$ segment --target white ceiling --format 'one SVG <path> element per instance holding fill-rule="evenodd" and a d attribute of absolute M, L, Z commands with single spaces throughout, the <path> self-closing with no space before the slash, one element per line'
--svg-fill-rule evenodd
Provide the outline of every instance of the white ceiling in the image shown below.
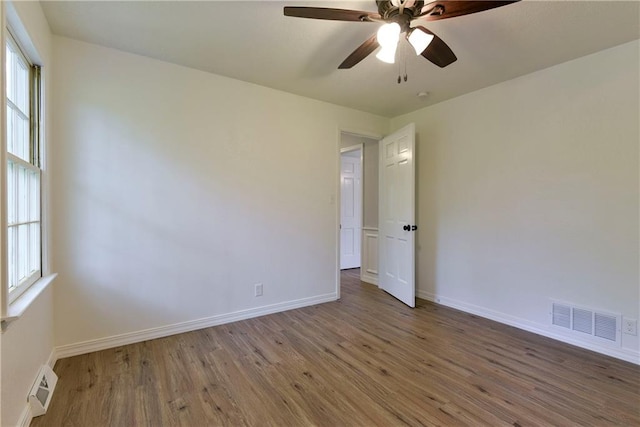
<path fill-rule="evenodd" d="M 377 11 L 374 1 L 264 1 L 43 1 L 42 6 L 53 33 L 158 59 L 385 116 L 392 117 L 503 81 L 636 39 L 640 38 L 640 3 L 636 1 L 525 1 L 485 12 L 423 24 L 446 42 L 457 55 L 458 61 L 443 70 L 422 58 L 409 55 L 407 61 L 408 82 L 397 84 L 398 66 L 381 63 L 373 54 L 350 70 L 337 70 L 341 61 L 375 31 L 379 25 L 371 23 L 325 21 L 283 17 L 283 6 L 311 6 Z M 429 92 L 427 99 L 419 99 L 416 94 L 423 91 Z"/>

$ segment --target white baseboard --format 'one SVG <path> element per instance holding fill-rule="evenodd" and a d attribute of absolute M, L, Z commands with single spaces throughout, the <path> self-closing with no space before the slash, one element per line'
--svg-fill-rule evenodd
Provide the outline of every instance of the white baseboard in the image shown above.
<path fill-rule="evenodd" d="M 22 427 L 27 427 L 29 426 L 32 419 L 31 412 L 28 404 L 26 404 L 22 413 L 18 421 L 17 426 Z"/>
<path fill-rule="evenodd" d="M 438 296 L 432 293 L 418 289 L 416 293 L 418 298 L 424 299 L 439 304 L 492 320 L 530 332 L 576 346 L 606 355 L 632 363 L 640 366 L 640 353 L 629 349 L 609 347 L 595 343 L 580 340 L 560 334 L 553 330 L 550 325 L 548 326 L 528 321 L 524 319 L 502 313 L 479 306 L 445 297 Z"/>
<path fill-rule="evenodd" d="M 337 293 L 332 293 L 254 308 L 209 317 L 195 320 L 138 331 L 71 344 L 56 347 L 54 357 L 59 359 L 102 350 L 182 333 L 261 316 L 337 300 Z"/>
<path fill-rule="evenodd" d="M 45 364 L 46 365 L 53 369 L 58 359 L 57 355 L 56 348 L 53 348 Z"/>
<path fill-rule="evenodd" d="M 378 284 L 378 282 L 377 277 L 362 271 L 361 269 L 361 275 L 360 280 L 367 283 L 372 284 L 377 286 Z"/>

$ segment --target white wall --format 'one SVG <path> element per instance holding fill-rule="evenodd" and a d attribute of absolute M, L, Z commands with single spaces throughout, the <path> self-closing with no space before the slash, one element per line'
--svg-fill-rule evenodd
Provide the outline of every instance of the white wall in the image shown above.
<path fill-rule="evenodd" d="M 6 332 L 2 333 L 1 390 L 1 404 L 2 412 L 0 422 L 2 426 L 12 426 L 24 421 L 27 395 L 35 379 L 41 365 L 47 362 L 53 350 L 53 291 L 49 286 L 27 310 L 21 318 L 10 324 Z M 51 33 L 38 2 L 15 2 L 13 6 L 24 28 L 13 28 L 19 33 L 24 30 L 34 46 L 24 46 L 29 51 L 34 48 L 43 68 L 44 97 L 47 109 L 49 107 L 51 54 Z M 50 141 L 48 129 L 50 124 L 50 115 L 43 116 L 47 145 Z M 45 156 L 43 168 L 45 179 L 50 169 Z M 43 205 L 45 222 L 48 216 L 47 206 Z M 9 10 L 11 5 L 5 4 Z"/>
<path fill-rule="evenodd" d="M 377 228 L 378 226 L 378 198 L 379 190 L 378 186 L 379 164 L 379 148 L 378 141 L 373 139 L 365 138 L 363 141 L 363 157 L 364 161 L 363 168 L 363 182 L 364 186 L 363 191 L 364 204 L 363 219 L 363 226 Z"/>
<path fill-rule="evenodd" d="M 3 383 L 2 376 L 2 348 L 3 334 L 0 332 L 0 423 L 2 423 L 2 395 L 3 397 L 1 384 Z M 5 4 L 0 2 L 0 26 L 6 26 L 5 15 Z M 0 96 L 3 100 L 6 96 L 5 89 L 4 77 L 0 81 Z M 0 52 L 0 70 L 5 70 L 5 50 Z M 0 135 L 4 135 L 6 131 L 5 125 L 5 121 L 0 120 Z M 7 106 L 0 106 L 0 113 L 3 117 L 6 113 L 5 109 Z M 0 36 L 0 44 L 4 45 L 5 40 L 3 32 Z M 2 249 L 0 247 L 0 256 L 4 256 Z M 1 295 L 0 297 L 0 303 L 4 304 Z M 5 141 L 1 138 L 0 136 L 0 141 Z M 0 182 L 3 182 L 0 176 Z M 2 270 L 0 267 L 0 273 Z M 2 236 L 1 231 L 0 236 Z M 3 76 L 1 73 L 0 76 Z"/>
<path fill-rule="evenodd" d="M 391 120 L 393 130 L 415 121 L 418 141 L 418 293 L 464 309 L 549 334 L 549 298 L 554 298 L 639 319 L 639 165 L 639 42 L 635 41 L 466 95 Z M 616 355 L 638 360 L 638 338 L 623 334 L 623 347 Z"/>
<path fill-rule="evenodd" d="M 59 37 L 54 38 L 55 70 L 54 109 L 56 113 L 53 193 L 55 268 L 59 275 L 55 291 L 55 331 L 57 345 L 66 345 L 306 298 L 335 297 L 337 249 L 337 192 L 339 129 L 347 127 L 382 135 L 390 123 L 388 119 L 151 59 Z M 264 283 L 264 297 L 254 298 L 254 283 Z"/>
<path fill-rule="evenodd" d="M 48 363 L 53 351 L 53 318 L 52 289 L 50 286 L 38 297 L 18 321 L 13 322 L 3 334 L 2 341 L 2 387 L 2 426 L 12 426 L 19 425 L 31 415 L 27 412 L 27 397 L 41 366 Z"/>

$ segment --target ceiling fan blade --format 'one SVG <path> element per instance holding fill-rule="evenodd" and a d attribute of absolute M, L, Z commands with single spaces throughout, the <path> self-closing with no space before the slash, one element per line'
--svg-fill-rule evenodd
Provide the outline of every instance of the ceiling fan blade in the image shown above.
<path fill-rule="evenodd" d="M 464 15 L 476 13 L 495 8 L 508 5 L 521 0 L 506 0 L 496 1 L 474 0 L 463 1 L 451 0 L 442 0 L 428 3 L 423 6 L 420 15 L 418 15 L 419 19 L 423 19 L 429 21 L 440 20 Z"/>
<path fill-rule="evenodd" d="M 284 16 L 328 20 L 366 22 L 372 22 L 372 19 L 381 19 L 380 15 L 374 12 L 330 8 L 310 7 L 292 7 L 284 7 Z"/>
<path fill-rule="evenodd" d="M 433 40 L 421 54 L 425 58 L 439 67 L 444 68 L 457 60 L 456 56 L 450 48 L 445 42 L 432 32 L 421 26 L 416 26 L 415 29 L 418 29 L 426 33 L 434 36 Z"/>
<path fill-rule="evenodd" d="M 376 34 L 374 34 L 356 49 L 340 64 L 339 69 L 347 69 L 351 68 L 357 64 L 365 58 L 375 50 L 379 45 L 377 39 Z"/>

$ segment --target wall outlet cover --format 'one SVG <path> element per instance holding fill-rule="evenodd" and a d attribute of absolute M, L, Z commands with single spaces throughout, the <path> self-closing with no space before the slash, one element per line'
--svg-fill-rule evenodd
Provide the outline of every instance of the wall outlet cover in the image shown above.
<path fill-rule="evenodd" d="M 631 335 L 637 335 L 637 320 L 635 319 L 630 319 L 624 318 L 622 324 L 622 331 L 624 334 Z"/>

